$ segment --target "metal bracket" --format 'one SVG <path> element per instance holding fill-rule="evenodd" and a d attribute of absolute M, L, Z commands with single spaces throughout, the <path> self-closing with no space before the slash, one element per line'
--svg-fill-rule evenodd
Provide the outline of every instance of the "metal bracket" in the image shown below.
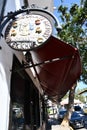
<path fill-rule="evenodd" d="M 35 70 L 36 71 L 35 67 L 38 66 L 46 64 L 49 64 L 57 61 L 69 59 L 67 58 L 73 58 L 73 54 L 72 56 L 66 56 L 61 58 L 57 58 L 45 61 L 38 63 L 34 64 L 32 60 L 32 57 L 29 63 L 27 62 L 22 61 L 22 67 L 15 70 L 10 70 L 14 72 L 21 71 L 28 68 L 32 68 L 32 66 Z"/>

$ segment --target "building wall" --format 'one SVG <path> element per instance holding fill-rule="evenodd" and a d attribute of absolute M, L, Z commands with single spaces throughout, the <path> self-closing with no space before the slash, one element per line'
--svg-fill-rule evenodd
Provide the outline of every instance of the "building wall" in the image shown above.
<path fill-rule="evenodd" d="M 3 38 L 1 38 L 0 43 L 0 45 L 2 49 L 0 51 L 0 118 L 1 116 L 0 121 L 0 130 L 8 130 L 9 124 L 9 119 L 10 103 L 10 95 L 11 81 L 11 77 L 12 71 L 11 73 L 13 62 L 13 57 L 14 53 L 15 55 L 18 59 L 20 62 L 21 63 L 23 59 L 24 61 L 24 56 L 22 52 L 20 52 L 13 50 L 8 46 Z M 26 72 L 32 80 L 35 85 L 39 91 L 40 92 L 42 93 L 42 89 L 39 87 L 39 83 L 36 77 L 35 79 L 30 69 L 26 69 Z"/>
<path fill-rule="evenodd" d="M 9 124 L 9 118 L 10 102 L 10 96 L 11 80 L 11 73 L 13 72 L 11 72 L 13 60 L 13 54 L 15 54 L 17 58 L 18 58 L 20 62 L 24 59 L 24 57 L 22 53 L 18 52 L 15 51 L 10 48 L 9 47 L 5 42 L 3 38 L 1 41 L 0 39 L 0 44 L 2 48 L 2 50 L 0 50 L 0 118 L 1 116 L 0 121 L 0 130 L 8 130 Z M 34 78 L 32 73 L 31 70 L 27 69 L 29 70 L 26 71 L 30 78 L 31 78 L 35 85 L 39 90 L 41 93 L 41 89 L 39 88 L 39 84 L 36 78 Z"/>
<path fill-rule="evenodd" d="M 0 130 L 8 130 L 9 124 L 9 118 L 10 102 L 10 91 L 11 83 L 10 85 L 11 81 L 11 73 L 13 72 L 11 72 L 13 60 L 13 54 L 15 54 L 20 61 L 23 59 L 23 54 L 19 52 L 17 52 L 13 50 L 8 46 L 3 38 L 1 38 L 0 43 L 0 45 L 2 49 L 0 51 L 0 118 L 1 116 L 0 121 Z"/>
<path fill-rule="evenodd" d="M 3 37 L 2 39 L 1 37 L 0 42 L 0 48 L 1 46 L 0 53 L 0 130 L 8 130 L 9 128 L 9 119 L 10 103 L 10 91 L 11 83 L 10 85 L 11 81 L 11 73 L 13 72 L 9 71 L 12 69 L 13 58 L 13 54 L 15 54 L 16 55 L 20 62 L 22 62 L 22 61 L 24 58 L 24 56 L 22 52 L 19 52 L 11 49 L 6 43 Z M 17 7 L 16 6 L 15 1 L 9 0 L 7 0 L 7 4 L 5 10 L 5 16 L 8 12 L 13 11 L 13 12 L 18 8 L 20 7 L 15 8 Z M 38 87 L 39 85 L 39 83 L 36 78 L 34 78 L 32 73 L 30 69 L 26 70 L 26 72 L 27 72 L 29 76 L 32 80 L 39 90 L 41 89 Z M 4 31 L 3 32 L 4 34 Z"/>
<path fill-rule="evenodd" d="M 6 43 L 3 37 L 2 39 L 1 37 L 0 41 L 0 45 L 2 49 L 0 49 L 0 130 L 8 130 L 9 126 L 9 119 L 10 103 L 10 91 L 11 83 L 10 85 L 11 81 L 11 73 L 13 72 L 11 72 L 13 61 L 13 54 L 15 54 L 21 63 L 24 58 L 24 56 L 22 52 L 19 52 L 11 49 Z M 21 0 L 14 0 L 16 1 L 8 0 L 7 0 L 7 4 L 5 10 L 5 16 L 8 12 L 12 11 L 14 12 L 16 10 L 21 8 L 20 5 L 22 6 L 23 3 L 23 1 L 21 2 L 20 2 Z M 29 0 L 29 6 L 31 6 L 33 4 L 38 5 L 38 7 L 44 8 L 48 6 L 48 10 L 52 12 L 53 0 L 44 0 L 44 2 L 39 0 Z M 42 89 L 41 89 L 38 81 L 37 78 L 34 78 L 33 74 L 30 69 L 27 69 L 26 71 L 30 78 L 31 78 L 35 85 L 38 89 L 41 92 L 39 93 L 43 93 Z M 15 6 L 17 5 L 17 1 L 20 1 L 18 2 L 21 3 L 22 3 L 18 5 L 20 6 Z"/>

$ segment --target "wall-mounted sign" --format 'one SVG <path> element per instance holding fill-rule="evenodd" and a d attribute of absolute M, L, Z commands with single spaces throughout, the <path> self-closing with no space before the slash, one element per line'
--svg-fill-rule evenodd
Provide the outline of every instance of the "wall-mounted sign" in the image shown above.
<path fill-rule="evenodd" d="M 17 18 L 10 23 L 7 27 L 5 34 L 5 39 L 8 45 L 12 48 L 18 50 L 25 51 L 23 50 L 27 51 L 25 50 L 31 50 L 40 46 L 48 40 L 52 33 L 52 26 L 49 20 L 45 17 L 41 15 L 33 14 L 26 14 L 28 15 L 19 16 L 21 17 Z"/>

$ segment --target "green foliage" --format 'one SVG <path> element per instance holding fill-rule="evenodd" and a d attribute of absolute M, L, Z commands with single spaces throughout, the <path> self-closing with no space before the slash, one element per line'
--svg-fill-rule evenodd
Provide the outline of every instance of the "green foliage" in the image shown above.
<path fill-rule="evenodd" d="M 70 7 L 69 8 L 64 6 L 63 5 L 59 6 L 58 11 L 59 12 L 62 24 L 62 30 L 58 35 L 61 39 L 78 48 L 79 50 L 82 62 L 82 74 L 80 80 L 87 84 L 87 0 L 82 0 L 80 6 L 76 4 L 74 4 Z"/>
<path fill-rule="evenodd" d="M 81 102 L 85 103 L 85 98 L 84 94 L 82 94 L 80 95 L 79 93 L 85 90 L 87 90 L 86 88 L 80 89 L 78 88 L 75 92 L 74 99 L 80 100 Z M 69 92 L 67 92 L 67 94 L 62 98 L 65 99 L 69 97 Z"/>
<path fill-rule="evenodd" d="M 85 90 L 85 88 L 83 89 L 78 89 L 76 90 L 75 95 L 75 99 L 77 99 L 78 101 L 78 98 L 81 102 L 85 103 L 85 98 L 83 94 L 80 95 L 79 93 L 83 91 L 84 90 Z"/>

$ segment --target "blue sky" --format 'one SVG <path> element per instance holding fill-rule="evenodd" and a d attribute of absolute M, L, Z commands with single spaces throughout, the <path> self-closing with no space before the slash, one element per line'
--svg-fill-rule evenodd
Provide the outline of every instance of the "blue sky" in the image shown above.
<path fill-rule="evenodd" d="M 60 7 L 61 4 L 68 7 L 72 7 L 70 6 L 75 3 L 79 5 L 80 5 L 80 0 L 63 0 L 63 2 L 60 1 L 62 0 L 54 0 L 54 5 L 57 9 L 59 5 Z M 87 88 L 87 85 L 82 82 L 79 82 L 77 85 L 77 89 L 80 88 L 78 89 Z M 54 10 L 54 13 L 57 18 L 58 18 L 59 15 L 57 10 L 58 9 Z M 59 21 L 60 23 L 60 18 Z M 87 96 L 87 93 L 86 94 Z"/>
<path fill-rule="evenodd" d="M 78 85 L 77 86 L 81 88 L 86 88 L 87 86 L 87 85 L 82 82 L 78 82 Z"/>
<path fill-rule="evenodd" d="M 70 6 L 74 3 L 80 4 L 80 0 L 63 0 L 63 2 L 60 1 L 62 0 L 54 0 L 54 5 L 58 5 L 57 6 L 61 4 L 62 2 L 63 5 Z"/>
<path fill-rule="evenodd" d="M 58 8 L 58 6 L 62 5 L 61 4 L 65 6 L 69 7 L 75 3 L 79 5 L 80 4 L 80 0 L 63 0 L 63 2 L 60 1 L 62 0 L 54 0 L 54 6 Z M 54 10 L 55 15 L 59 16 L 58 15 L 58 11 L 56 10 Z"/>

